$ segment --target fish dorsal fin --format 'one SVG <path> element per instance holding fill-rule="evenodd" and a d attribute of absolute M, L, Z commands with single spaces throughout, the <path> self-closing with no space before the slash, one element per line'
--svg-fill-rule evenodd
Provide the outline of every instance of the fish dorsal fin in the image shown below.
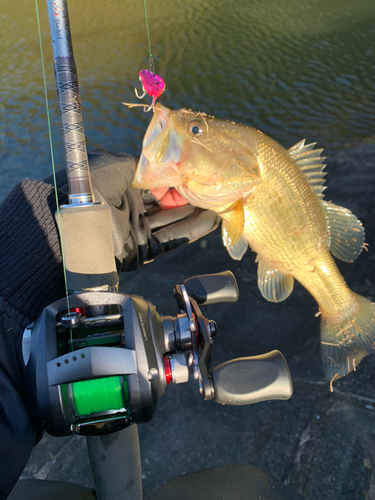
<path fill-rule="evenodd" d="M 365 236 L 364 228 L 360 220 L 349 210 L 345 208 L 329 202 L 322 202 L 322 205 L 325 210 L 330 234 L 330 250 L 334 256 L 345 262 L 352 262 L 358 257 L 362 250 Z"/>
<path fill-rule="evenodd" d="M 224 246 L 227 248 L 234 246 L 242 238 L 244 226 L 244 214 L 243 205 L 240 200 L 235 206 L 225 211 L 224 213 L 220 214 L 223 218 L 222 227 L 222 238 Z"/>
<path fill-rule="evenodd" d="M 258 286 L 261 293 L 264 298 L 271 302 L 280 302 L 284 300 L 289 296 L 293 289 L 294 283 L 294 278 L 290 275 L 284 274 L 271 266 L 260 258 L 258 264 L 257 276 L 258 280 Z"/>
<path fill-rule="evenodd" d="M 314 149 L 315 143 L 305 145 L 305 140 L 302 140 L 289 149 L 288 151 L 291 157 L 295 160 L 309 181 L 312 188 L 319 199 L 323 200 L 323 192 L 326 188 L 324 185 L 324 178 L 327 173 L 323 172 L 325 165 L 323 162 L 326 158 L 320 156 L 323 150 L 324 149 Z"/>
<path fill-rule="evenodd" d="M 227 247 L 226 247 L 229 254 L 232 258 L 232 259 L 240 261 L 246 252 L 248 248 L 248 244 L 244 237 L 242 237 L 237 243 L 231 246 Z"/>

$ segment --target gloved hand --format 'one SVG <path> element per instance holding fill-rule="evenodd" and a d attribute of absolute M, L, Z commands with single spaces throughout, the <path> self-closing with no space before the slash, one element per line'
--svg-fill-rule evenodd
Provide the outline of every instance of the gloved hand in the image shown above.
<path fill-rule="evenodd" d="M 108 153 L 102 150 L 94 150 L 89 156 L 89 160 L 92 184 L 95 200 L 105 202 L 111 207 L 112 219 L 112 229 L 114 248 L 118 271 L 131 271 L 137 269 L 145 263 L 153 260 L 158 256 L 177 248 L 183 244 L 192 242 L 213 230 L 218 226 L 220 219 L 214 212 L 194 207 L 190 205 L 165 210 L 161 209 L 160 204 L 149 190 L 138 190 L 130 186 L 134 176 L 136 165 L 136 160 L 132 155 Z"/>

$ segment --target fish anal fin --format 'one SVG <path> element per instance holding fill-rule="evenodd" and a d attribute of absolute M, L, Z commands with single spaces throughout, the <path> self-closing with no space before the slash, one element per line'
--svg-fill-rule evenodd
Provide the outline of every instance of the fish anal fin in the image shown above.
<path fill-rule="evenodd" d="M 360 220 L 349 210 L 343 207 L 327 202 L 322 202 L 323 208 L 325 209 L 328 225 L 330 232 L 330 250 L 335 257 L 345 262 L 353 262 L 359 255 L 363 248 L 364 239 L 365 235 L 363 226 Z"/>
<path fill-rule="evenodd" d="M 293 289 L 294 283 L 294 278 L 290 275 L 284 274 L 268 264 L 260 257 L 258 264 L 258 269 L 257 273 L 258 279 L 258 286 L 262 296 L 271 302 L 280 302 L 284 300 L 289 296 Z"/>
<path fill-rule="evenodd" d="M 248 248 L 248 244 L 244 237 L 241 237 L 236 244 L 226 247 L 229 254 L 232 258 L 232 259 L 240 261 L 247 250 Z"/>
<path fill-rule="evenodd" d="M 244 212 L 242 202 L 238 202 L 235 207 L 228 210 L 224 213 L 218 214 L 223 218 L 222 227 L 222 237 L 223 243 L 226 248 L 234 246 L 242 238 L 244 227 Z"/>

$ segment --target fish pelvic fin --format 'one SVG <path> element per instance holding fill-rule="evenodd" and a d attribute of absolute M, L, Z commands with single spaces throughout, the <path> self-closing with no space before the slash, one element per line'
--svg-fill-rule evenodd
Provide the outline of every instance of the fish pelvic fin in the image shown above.
<path fill-rule="evenodd" d="M 270 302 L 280 302 L 286 299 L 292 292 L 294 285 L 294 280 L 293 276 L 281 272 L 271 266 L 262 259 L 260 258 L 258 262 L 258 268 L 257 272 L 258 284 L 259 289 L 263 297 Z"/>
<path fill-rule="evenodd" d="M 343 207 L 327 202 L 321 202 L 325 211 L 330 235 L 330 250 L 334 256 L 343 261 L 351 263 L 358 257 L 364 247 L 364 242 L 365 234 L 363 226 L 360 220 L 349 210 Z"/>
<path fill-rule="evenodd" d="M 356 369 L 356 367 L 364 357 L 371 353 L 375 353 L 375 304 L 367 299 L 353 292 L 353 306 L 347 311 L 342 314 L 333 316 L 321 314 L 321 351 L 325 376 L 331 383 Z"/>

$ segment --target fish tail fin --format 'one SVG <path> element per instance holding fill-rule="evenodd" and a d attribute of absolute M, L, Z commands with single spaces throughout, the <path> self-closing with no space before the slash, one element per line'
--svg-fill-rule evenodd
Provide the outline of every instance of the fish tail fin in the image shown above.
<path fill-rule="evenodd" d="M 323 362 L 323 366 L 326 378 L 332 382 L 344 376 L 355 369 L 362 359 L 370 353 L 375 353 L 375 304 L 367 299 L 351 291 L 352 295 L 352 305 L 348 310 L 341 314 L 333 316 L 322 314 L 321 321 L 321 349 Z"/>

